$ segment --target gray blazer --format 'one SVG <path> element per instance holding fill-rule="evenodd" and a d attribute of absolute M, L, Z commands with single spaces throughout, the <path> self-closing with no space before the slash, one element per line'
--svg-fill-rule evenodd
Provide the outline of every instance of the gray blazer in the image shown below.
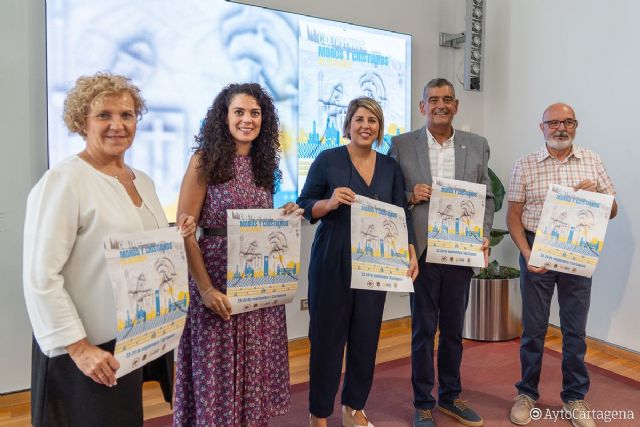
<path fill-rule="evenodd" d="M 485 237 L 489 238 L 494 212 L 494 204 L 488 172 L 489 146 L 485 138 L 472 133 L 461 131 L 456 129 L 454 141 L 455 171 L 455 179 L 485 184 L 487 188 L 483 232 Z M 432 177 L 430 166 L 428 144 L 426 130 L 423 126 L 421 129 L 399 135 L 392 138 L 389 153 L 399 164 L 403 173 L 408 201 L 411 196 L 414 186 L 419 183 L 432 185 Z M 414 206 L 412 212 L 412 220 L 416 238 L 417 248 L 417 254 L 419 258 L 427 246 L 427 234 L 429 201 Z"/>

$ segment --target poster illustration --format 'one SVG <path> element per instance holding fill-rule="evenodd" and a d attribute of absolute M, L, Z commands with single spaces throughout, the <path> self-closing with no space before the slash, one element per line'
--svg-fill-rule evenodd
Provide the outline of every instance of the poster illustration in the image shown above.
<path fill-rule="evenodd" d="M 302 189 L 311 163 L 322 151 L 349 142 L 342 132 L 349 102 L 359 96 L 367 96 L 376 100 L 384 110 L 385 122 L 384 139 L 375 149 L 382 153 L 388 152 L 391 137 L 404 132 L 409 126 L 410 97 L 408 75 L 410 68 L 410 40 L 402 35 L 324 21 L 300 19 L 299 23 L 298 60 L 299 84 L 298 146 L 298 190 Z"/>
<path fill-rule="evenodd" d="M 404 210 L 397 206 L 358 195 L 351 207 L 351 253 L 352 271 L 351 288 L 398 292 L 413 292 L 413 282 L 407 274 L 409 266 L 409 250 L 407 224 Z"/>
<path fill-rule="evenodd" d="M 472 183 L 464 181 L 435 177 L 433 181 L 429 210 L 427 262 L 475 267 L 485 267 L 485 261 L 484 254 L 481 248 L 483 241 L 483 225 L 486 197 L 486 186 L 482 184 Z"/>
<path fill-rule="evenodd" d="M 232 307 L 232 315 L 266 307 L 284 304 L 292 301 L 297 289 L 300 271 L 300 249 L 301 217 L 297 215 L 283 215 L 282 209 L 248 209 L 244 210 L 227 210 L 227 295 Z"/>
<path fill-rule="evenodd" d="M 588 277 L 592 277 L 603 248 L 605 235 L 613 202 L 615 196 L 581 190 L 575 191 L 571 188 L 559 185 L 551 184 L 546 196 L 529 262 L 530 265 L 541 267 L 551 270 Z"/>
<path fill-rule="evenodd" d="M 189 298 L 188 285 L 188 270 L 183 239 L 176 227 L 172 227 L 128 234 L 119 234 L 108 236 L 105 240 L 105 255 L 115 297 L 117 322 L 116 345 L 114 355 L 121 365 L 116 374 L 118 378 L 140 367 L 177 347 L 185 322 Z"/>

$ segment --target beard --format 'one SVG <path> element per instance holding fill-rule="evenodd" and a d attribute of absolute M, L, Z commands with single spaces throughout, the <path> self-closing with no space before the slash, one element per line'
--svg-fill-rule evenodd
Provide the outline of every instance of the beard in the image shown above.
<path fill-rule="evenodd" d="M 568 137 L 568 132 L 560 131 L 553 134 L 550 138 L 546 140 L 546 144 L 551 148 L 557 150 L 564 150 L 568 148 L 572 145 L 573 138 L 569 138 L 564 140 L 558 138 L 563 137 Z"/>

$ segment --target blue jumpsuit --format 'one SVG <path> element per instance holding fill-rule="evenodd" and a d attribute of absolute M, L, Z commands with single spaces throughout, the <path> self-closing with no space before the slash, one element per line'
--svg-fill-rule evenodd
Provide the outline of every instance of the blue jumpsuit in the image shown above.
<path fill-rule="evenodd" d="M 311 343 L 310 358 L 310 412 L 317 417 L 324 418 L 332 415 L 335 396 L 339 384 L 344 348 L 347 343 L 346 368 L 341 403 L 357 410 L 364 408 L 372 384 L 376 353 L 386 293 L 381 291 L 351 289 L 350 217 L 351 213 L 349 205 L 342 205 L 320 219 L 311 250 L 308 281 L 309 285 L 308 291 L 310 318 L 309 338 Z M 331 198 L 336 187 L 348 187 L 357 194 L 405 208 L 409 233 L 409 242 L 414 243 L 410 214 L 406 209 L 404 182 L 399 165 L 391 157 L 378 153 L 371 185 L 366 184 L 351 162 L 346 145 L 323 151 L 312 164 L 303 189 L 297 202 L 304 210 L 304 216 L 314 224 L 318 219 L 312 219 L 312 208 L 317 201 Z"/>

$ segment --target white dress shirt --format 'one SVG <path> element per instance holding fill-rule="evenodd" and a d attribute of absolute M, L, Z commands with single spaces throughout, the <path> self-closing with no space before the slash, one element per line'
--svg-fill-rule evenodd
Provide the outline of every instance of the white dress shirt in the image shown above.
<path fill-rule="evenodd" d="M 438 177 L 442 178 L 455 179 L 455 158 L 454 145 L 455 129 L 454 129 L 451 137 L 442 144 L 438 143 L 437 141 L 429 131 L 427 127 L 425 127 L 427 135 L 431 173 L 433 178 Z"/>

